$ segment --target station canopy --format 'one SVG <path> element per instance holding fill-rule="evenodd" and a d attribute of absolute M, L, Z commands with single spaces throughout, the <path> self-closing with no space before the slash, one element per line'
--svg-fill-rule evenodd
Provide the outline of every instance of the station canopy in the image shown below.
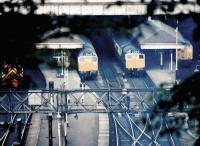
<path fill-rule="evenodd" d="M 43 39 L 43 41 L 39 43 L 37 43 L 35 44 L 37 49 L 75 49 L 82 48 L 83 46 L 83 44 L 81 40 L 78 35 L 75 35 L 71 34 L 66 36 L 66 37 L 63 35 L 60 36 L 62 37 L 52 37 L 57 34 L 59 34 L 57 33 L 64 34 L 66 30 L 66 29 L 59 28 L 59 29 L 52 31 L 50 31 L 45 34 L 44 35 L 42 39 Z"/>
<path fill-rule="evenodd" d="M 191 43 L 180 34 L 180 32 L 177 32 L 176 34 L 176 29 L 172 28 L 171 26 L 167 25 L 162 22 L 158 20 L 149 20 L 144 23 L 143 23 L 136 27 L 130 30 L 129 31 L 133 38 L 135 38 L 139 44 L 142 50 L 143 49 L 183 49 L 187 47 L 192 47 Z"/>

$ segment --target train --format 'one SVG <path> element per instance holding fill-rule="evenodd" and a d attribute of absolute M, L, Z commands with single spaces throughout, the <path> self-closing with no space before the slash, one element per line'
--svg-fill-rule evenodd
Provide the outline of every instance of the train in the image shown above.
<path fill-rule="evenodd" d="M 80 36 L 80 40 L 81 40 L 83 44 L 83 48 L 81 48 L 79 52 L 77 57 L 78 71 L 81 77 L 81 78 L 86 79 L 96 78 L 98 74 L 98 57 L 96 52 L 91 42 L 88 38 L 84 36 Z"/>
<path fill-rule="evenodd" d="M 193 58 L 193 48 L 192 44 L 188 41 L 186 39 L 185 43 L 185 47 L 182 49 L 178 49 L 177 52 L 177 57 L 179 61 L 179 65 L 184 67 L 185 66 L 187 67 L 192 64 Z"/>
<path fill-rule="evenodd" d="M 116 33 L 118 34 L 112 34 L 112 38 L 114 45 L 115 56 L 121 61 L 125 74 L 134 75 L 139 76 L 144 74 L 145 72 L 145 55 L 141 50 L 139 46 L 128 38 L 128 36 L 124 36 L 121 34 Z"/>

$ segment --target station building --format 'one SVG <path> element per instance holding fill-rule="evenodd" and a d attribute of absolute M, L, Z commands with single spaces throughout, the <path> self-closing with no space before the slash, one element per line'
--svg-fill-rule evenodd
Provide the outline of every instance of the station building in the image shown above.
<path fill-rule="evenodd" d="M 145 52 L 146 56 L 146 68 L 153 68 L 157 66 L 159 66 L 163 68 L 167 68 L 172 71 L 177 70 L 181 64 L 184 64 L 182 62 L 186 63 L 192 60 L 193 58 L 193 48 L 192 44 L 179 33 L 178 28 L 178 27 L 175 29 L 164 23 L 158 20 L 154 20 L 150 19 L 149 20 L 130 30 L 129 33 L 130 33 L 132 38 L 136 40 L 141 49 Z"/>

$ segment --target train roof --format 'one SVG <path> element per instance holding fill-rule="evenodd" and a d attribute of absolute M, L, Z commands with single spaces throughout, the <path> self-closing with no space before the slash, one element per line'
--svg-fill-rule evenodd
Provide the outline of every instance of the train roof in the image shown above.
<path fill-rule="evenodd" d="M 165 24 L 162 22 L 158 20 L 149 20 L 144 23 L 143 23 L 136 27 L 128 31 L 134 38 L 136 38 L 141 46 L 141 49 L 148 49 L 148 47 L 152 49 L 151 47 L 153 47 L 155 49 L 175 49 L 177 46 L 179 49 L 183 49 L 185 45 L 191 45 L 189 41 L 182 36 L 179 31 L 176 34 L 176 30 L 170 26 Z"/>
<path fill-rule="evenodd" d="M 134 51 L 138 51 L 141 49 L 134 43 L 136 42 L 134 42 L 127 37 L 129 36 L 124 36 L 120 34 L 114 34 L 113 36 L 113 40 L 122 48 L 124 53 L 126 53 L 126 52 L 131 50 Z"/>
<path fill-rule="evenodd" d="M 83 44 L 83 48 L 84 47 L 87 49 L 93 49 L 94 51 L 94 48 L 90 40 L 86 37 L 81 35 L 80 38 Z"/>
<path fill-rule="evenodd" d="M 84 53 L 86 53 L 90 54 L 92 51 L 92 54 L 96 56 L 97 55 L 95 50 L 90 40 L 86 37 L 82 35 L 79 36 L 81 41 L 82 41 L 83 47 L 80 52 L 79 55 L 84 55 Z"/>

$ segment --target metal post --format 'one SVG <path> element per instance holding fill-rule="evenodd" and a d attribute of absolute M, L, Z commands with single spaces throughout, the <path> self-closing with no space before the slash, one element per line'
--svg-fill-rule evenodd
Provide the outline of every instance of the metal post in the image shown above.
<path fill-rule="evenodd" d="M 21 145 L 22 143 L 21 144 L 22 141 L 21 137 L 22 125 L 22 120 L 23 119 L 19 118 L 17 120 L 17 143 L 18 141 Z"/>
<path fill-rule="evenodd" d="M 176 72 L 178 69 L 178 55 L 177 57 L 178 53 L 177 55 L 178 51 L 177 49 L 178 39 L 178 19 L 177 21 L 176 34 Z"/>
<path fill-rule="evenodd" d="M 84 92 L 81 92 L 81 103 L 84 104 Z M 81 89 L 84 90 L 85 88 L 85 83 L 82 83 Z"/>
<path fill-rule="evenodd" d="M 112 107 L 112 102 L 110 98 L 110 92 L 108 91 L 108 103 L 110 103 L 108 104 L 110 106 Z M 109 104 L 110 104 L 110 105 Z"/>
<path fill-rule="evenodd" d="M 64 73 L 64 61 L 63 50 L 61 50 L 61 74 L 63 77 Z"/>
<path fill-rule="evenodd" d="M 68 112 L 67 114 L 68 110 L 68 93 L 65 93 L 65 102 L 66 106 L 65 111 L 65 119 L 64 126 L 64 130 L 65 144 L 67 144 L 67 127 L 69 127 L 68 118 Z M 64 88 L 67 88 L 68 90 L 68 85 L 67 87 L 68 82 L 69 81 L 65 82 L 65 84 Z M 68 78 L 68 69 L 67 71 L 67 80 Z"/>
<path fill-rule="evenodd" d="M 125 88 L 123 89 L 122 90 L 122 95 L 124 96 L 122 96 L 124 104 L 126 105 L 126 101 L 127 99 L 126 100 L 127 96 L 127 89 Z M 127 108 L 128 108 L 128 107 L 127 106 Z"/>
<path fill-rule="evenodd" d="M 54 103 L 54 98 L 53 93 L 50 93 L 50 102 L 53 109 Z"/>
<path fill-rule="evenodd" d="M 185 113 L 184 120 L 184 128 L 188 128 L 188 123 L 189 117 L 187 113 Z"/>
<path fill-rule="evenodd" d="M 57 116 L 58 122 L 58 136 L 59 146 L 63 146 L 62 139 L 62 118 L 59 112 L 58 112 Z"/>
<path fill-rule="evenodd" d="M 160 52 L 160 66 L 163 67 L 163 52 Z"/>
<path fill-rule="evenodd" d="M 176 72 L 178 69 L 178 53 L 177 55 L 178 51 L 176 47 Z"/>
<path fill-rule="evenodd" d="M 127 82 L 127 80 L 125 76 L 125 73 L 122 73 L 122 77 L 124 82 Z"/>
<path fill-rule="evenodd" d="M 49 138 L 49 146 L 53 146 L 53 142 L 52 129 L 52 113 L 49 113 L 48 116 L 48 124 Z"/>
<path fill-rule="evenodd" d="M 50 94 L 50 102 L 52 109 L 54 105 L 54 98 L 53 93 L 50 92 L 49 96 Z M 49 83 L 49 90 L 53 90 L 54 88 L 54 83 L 55 82 L 51 81 Z"/>
<path fill-rule="evenodd" d="M 170 66 L 170 70 L 173 71 L 173 54 L 171 50 L 170 55 L 171 61 Z"/>
<path fill-rule="evenodd" d="M 54 97 L 54 105 L 57 111 L 59 111 L 59 107 L 58 100 L 59 97 L 57 96 L 59 96 L 57 92 Z"/>
<path fill-rule="evenodd" d="M 130 96 L 127 96 L 127 102 L 126 100 L 127 104 L 128 110 L 130 107 Z"/>
<path fill-rule="evenodd" d="M 64 126 L 65 131 L 64 132 L 65 140 L 67 143 L 67 127 L 69 127 L 68 118 L 68 114 L 66 112 L 65 117 L 65 125 L 64 123 L 65 128 Z"/>
<path fill-rule="evenodd" d="M 66 74 L 65 78 L 66 86 L 67 90 L 68 88 L 69 84 L 68 86 L 69 80 L 69 73 L 68 68 L 70 64 L 69 63 L 69 59 L 67 55 L 65 58 L 64 64 L 65 62 Z"/>
<path fill-rule="evenodd" d="M 11 91 L 9 90 L 8 100 L 9 110 L 10 111 L 14 110 L 13 109 L 12 101 L 11 100 Z"/>

